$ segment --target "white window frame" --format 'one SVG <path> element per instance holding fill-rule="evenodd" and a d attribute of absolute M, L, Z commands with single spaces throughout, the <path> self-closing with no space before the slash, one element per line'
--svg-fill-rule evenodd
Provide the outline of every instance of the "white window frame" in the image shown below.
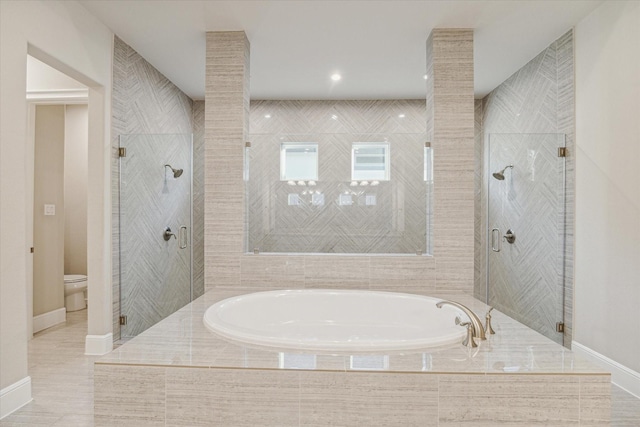
<path fill-rule="evenodd" d="M 280 148 L 280 181 L 318 181 L 318 160 L 319 150 L 318 143 L 308 142 L 282 142 Z M 315 172 L 308 175 L 287 175 L 287 170 L 286 159 L 287 149 L 309 149 L 311 148 L 315 149 Z"/>
<path fill-rule="evenodd" d="M 380 181 L 390 181 L 390 144 L 387 142 L 356 142 L 352 144 L 351 167 L 351 181 L 367 181 L 371 180 Z M 356 171 L 355 167 L 356 165 L 357 150 L 362 148 L 382 148 L 384 151 L 384 169 L 382 172 L 382 176 L 367 176 L 362 174 L 368 171 Z"/>

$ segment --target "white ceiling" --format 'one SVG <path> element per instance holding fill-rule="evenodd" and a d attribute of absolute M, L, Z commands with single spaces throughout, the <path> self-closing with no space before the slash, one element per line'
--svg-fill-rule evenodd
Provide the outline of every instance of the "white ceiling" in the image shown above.
<path fill-rule="evenodd" d="M 314 0 L 284 1 L 224 1 L 80 0 L 81 4 L 193 99 L 204 99 L 205 63 L 205 32 L 245 30 L 251 44 L 251 99 L 424 99 L 425 41 L 434 27 L 471 28 L 475 29 L 475 93 L 477 98 L 484 96 L 601 4 L 602 0 L 470 1 L 409 1 L 399 0 L 377 1 L 336 1 Z M 335 72 L 340 72 L 344 78 L 335 84 L 328 77 Z"/>

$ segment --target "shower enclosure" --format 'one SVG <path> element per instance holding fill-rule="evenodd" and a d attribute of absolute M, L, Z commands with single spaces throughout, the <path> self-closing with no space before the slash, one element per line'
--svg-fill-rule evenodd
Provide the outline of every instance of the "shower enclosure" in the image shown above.
<path fill-rule="evenodd" d="M 120 135 L 120 174 L 120 311 L 121 337 L 126 338 L 135 336 L 190 302 L 192 298 L 192 168 L 192 135 Z"/>
<path fill-rule="evenodd" d="M 564 134 L 489 134 L 489 143 L 487 216 L 488 220 L 487 241 L 487 300 L 489 304 L 558 343 L 563 344 L 565 283 L 565 182 Z"/>

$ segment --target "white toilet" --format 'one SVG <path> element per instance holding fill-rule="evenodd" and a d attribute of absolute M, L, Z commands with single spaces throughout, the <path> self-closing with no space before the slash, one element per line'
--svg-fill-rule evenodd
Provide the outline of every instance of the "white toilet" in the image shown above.
<path fill-rule="evenodd" d="M 64 275 L 64 290 L 66 311 L 69 312 L 81 310 L 86 308 L 85 293 L 87 289 L 87 275 Z"/>

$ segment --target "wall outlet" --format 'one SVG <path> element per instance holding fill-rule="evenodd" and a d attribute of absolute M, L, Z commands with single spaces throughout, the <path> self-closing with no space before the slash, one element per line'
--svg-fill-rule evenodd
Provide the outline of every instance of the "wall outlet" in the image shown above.
<path fill-rule="evenodd" d="M 45 204 L 44 207 L 44 215 L 47 216 L 51 216 L 55 215 L 56 206 L 53 204 Z"/>

